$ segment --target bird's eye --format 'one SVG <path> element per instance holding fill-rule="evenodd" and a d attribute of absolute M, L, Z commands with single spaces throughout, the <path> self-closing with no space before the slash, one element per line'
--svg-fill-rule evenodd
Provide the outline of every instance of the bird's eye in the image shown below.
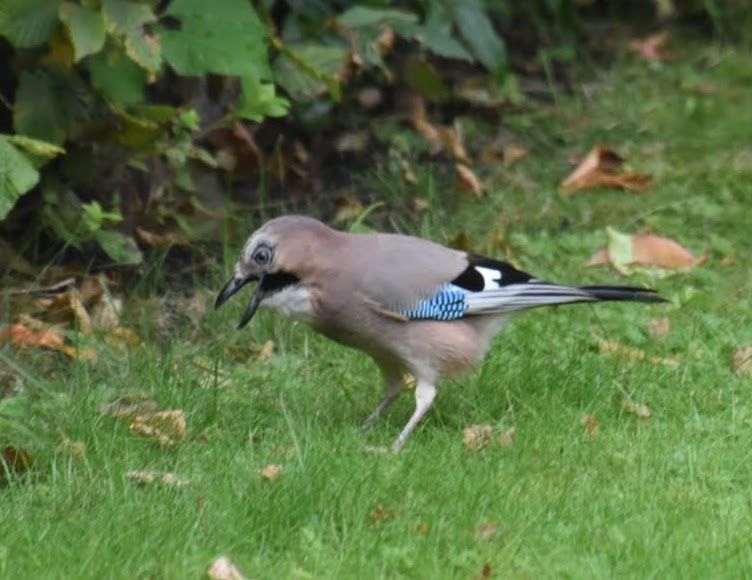
<path fill-rule="evenodd" d="M 264 266 L 269 264 L 272 256 L 272 252 L 270 248 L 266 246 L 259 246 L 252 255 L 252 259 L 259 265 Z"/>

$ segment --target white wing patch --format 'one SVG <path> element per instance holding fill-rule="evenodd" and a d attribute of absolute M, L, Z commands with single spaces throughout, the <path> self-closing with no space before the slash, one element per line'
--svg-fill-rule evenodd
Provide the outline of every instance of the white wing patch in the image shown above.
<path fill-rule="evenodd" d="M 475 265 L 475 270 L 482 275 L 484 282 L 484 291 L 488 290 L 501 288 L 502 273 L 498 270 Z"/>

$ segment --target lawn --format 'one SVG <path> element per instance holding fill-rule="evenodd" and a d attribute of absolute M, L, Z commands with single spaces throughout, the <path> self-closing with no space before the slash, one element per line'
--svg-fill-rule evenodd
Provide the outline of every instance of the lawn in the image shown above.
<path fill-rule="evenodd" d="M 382 394 L 375 366 L 363 356 L 327 341 L 302 326 L 264 312 L 240 333 L 234 330 L 245 301 L 234 300 L 221 310 L 164 318 L 163 301 L 136 293 L 125 302 L 126 323 L 144 340 L 144 346 L 123 351 L 102 345 L 98 363 L 72 362 L 54 353 L 0 348 L 0 362 L 23 381 L 25 393 L 0 405 L 0 426 L 9 442 L 29 450 L 36 466 L 0 489 L 0 578 L 201 578 L 214 558 L 225 553 L 249 577 L 260 578 L 683 577 L 752 577 L 752 376 L 734 372 L 731 363 L 734 348 L 752 344 L 752 266 L 748 260 L 752 227 L 751 54 L 729 48 L 694 47 L 667 64 L 650 65 L 629 58 L 579 85 L 574 95 L 558 95 L 555 107 L 526 107 L 505 119 L 532 152 L 512 167 L 484 169 L 489 194 L 482 202 L 452 190 L 430 165 L 416 167 L 430 208 L 410 231 L 446 243 L 462 238 L 479 251 L 508 259 L 541 278 L 570 283 L 645 284 L 658 288 L 670 305 L 612 304 L 540 310 L 520 316 L 497 340 L 478 373 L 442 384 L 435 406 L 400 455 L 378 453 L 368 448 L 390 444 L 412 412 L 412 394 L 405 393 L 385 420 L 365 434 L 358 427 Z M 583 264 L 604 242 L 606 225 L 628 233 L 651 232 L 674 238 L 698 255 L 708 252 L 705 265 L 665 278 L 642 272 L 626 280 L 609 268 L 583 268 Z M 648 192 L 584 191 L 565 199 L 557 191 L 571 153 L 584 153 L 596 143 L 608 143 L 627 158 L 629 167 L 656 178 Z M 100 411 L 114 397 L 143 392 L 163 409 L 183 409 L 187 420 L 187 441 L 165 449 Z M 462 441 L 464 428 L 487 423 L 508 439 L 471 452 Z M 187 485 L 135 485 L 125 474 L 132 470 L 170 471 Z M 600 352 L 600 338 L 679 363 L 668 365 Z M 211 292 L 218 291 L 243 240 L 232 238 L 219 262 Z M 372 192 L 391 176 L 375 170 L 356 179 Z M 667 317 L 671 330 L 661 339 L 648 330 L 654 317 Z M 273 340 L 275 354 L 263 361 L 249 346 Z M 277 478 L 265 479 L 259 472 L 270 463 L 283 466 Z M 638 417 L 625 402 L 648 406 L 651 418 Z M 481 142 L 490 129 L 467 124 Z M 375 201 L 393 202 L 393 189 Z"/>

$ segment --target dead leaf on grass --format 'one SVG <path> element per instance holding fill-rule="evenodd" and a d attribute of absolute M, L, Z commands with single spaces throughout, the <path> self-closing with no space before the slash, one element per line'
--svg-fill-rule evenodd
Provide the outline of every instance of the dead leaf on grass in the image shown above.
<path fill-rule="evenodd" d="M 474 536 L 476 540 L 481 541 L 485 541 L 489 540 L 497 534 L 499 530 L 499 524 L 494 521 L 490 521 L 482 523 L 475 530 Z"/>
<path fill-rule="evenodd" d="M 395 514 L 394 510 L 388 508 L 381 504 L 377 504 L 370 513 L 369 518 L 373 523 L 384 523 L 391 520 L 395 518 Z"/>
<path fill-rule="evenodd" d="M 650 419 L 652 416 L 652 412 L 647 405 L 640 403 L 634 401 L 630 399 L 626 399 L 623 403 L 623 407 L 626 412 L 636 416 L 641 419 Z"/>
<path fill-rule="evenodd" d="M 336 223 L 346 222 L 354 219 L 361 215 L 365 209 L 362 203 L 358 198 L 351 195 L 343 195 L 336 199 L 337 212 L 333 220 Z"/>
<path fill-rule="evenodd" d="M 65 436 L 64 437 L 55 449 L 55 454 L 61 454 L 66 455 L 73 459 L 76 465 L 80 467 L 84 465 L 86 461 L 86 444 L 80 441 L 74 441 Z"/>
<path fill-rule="evenodd" d="M 516 427 L 512 426 L 502 431 L 499 435 L 497 440 L 500 447 L 507 447 L 511 446 L 514 440 L 516 433 Z"/>
<path fill-rule="evenodd" d="M 648 330 L 651 336 L 661 339 L 667 337 L 670 331 L 670 320 L 666 317 L 658 317 L 650 320 L 648 324 Z"/>
<path fill-rule="evenodd" d="M 171 233 L 168 232 L 160 234 L 146 229 L 140 226 L 136 226 L 136 234 L 139 240 L 149 246 L 158 249 L 164 249 L 179 245 L 187 245 L 187 240 L 175 236 Z"/>
<path fill-rule="evenodd" d="M 428 523 L 424 521 L 420 521 L 416 527 L 416 529 L 417 533 L 424 536 L 428 534 L 430 528 Z"/>
<path fill-rule="evenodd" d="M 160 445 L 166 447 L 173 447 L 187 438 L 187 427 L 184 410 L 168 410 L 166 411 L 160 411 L 147 415 L 137 415 L 130 424 L 129 429 L 134 435 L 151 438 Z"/>
<path fill-rule="evenodd" d="M 502 148 L 503 156 L 503 162 L 506 167 L 510 167 L 525 157 L 529 154 L 529 149 L 519 144 L 510 144 Z"/>
<path fill-rule="evenodd" d="M 679 367 L 679 361 L 675 358 L 668 358 L 652 356 L 647 355 L 644 350 L 601 339 L 597 339 L 602 353 L 622 357 L 634 362 L 646 362 L 656 365 L 662 365 L 672 367 Z"/>
<path fill-rule="evenodd" d="M 732 357 L 732 367 L 735 372 L 740 375 L 752 375 L 752 345 L 740 347 L 735 348 Z"/>
<path fill-rule="evenodd" d="M 2 448 L 0 455 L 0 483 L 3 483 L 9 479 L 12 474 L 19 475 L 24 473 L 31 469 L 34 463 L 33 459 L 27 451 L 23 449 L 8 445 Z"/>
<path fill-rule="evenodd" d="M 606 247 L 598 251 L 585 263 L 586 267 L 608 264 L 625 276 L 634 272 L 634 266 L 655 267 L 672 271 L 685 272 L 697 266 L 703 265 L 707 260 L 707 254 L 696 258 L 689 250 L 677 242 L 665 237 L 649 234 L 641 234 L 631 235 L 620 232 L 610 227 L 606 227 L 608 242 Z"/>
<path fill-rule="evenodd" d="M 151 415 L 159 410 L 158 404 L 144 393 L 132 395 L 126 395 L 104 404 L 100 408 L 100 414 L 106 416 L 110 416 L 122 421 L 131 421 L 139 416 Z"/>
<path fill-rule="evenodd" d="M 617 173 L 624 159 L 611 149 L 602 145 L 597 145 L 583 158 L 573 172 L 560 184 L 560 191 L 566 197 L 576 191 L 585 189 L 605 187 L 623 189 L 634 191 L 645 191 L 652 181 L 652 176 L 630 172 Z"/>
<path fill-rule="evenodd" d="M 486 424 L 481 425 L 473 425 L 463 430 L 463 441 L 466 449 L 473 451 L 477 451 L 485 447 L 491 441 L 493 430 L 493 426 Z"/>
<path fill-rule="evenodd" d="M 233 563 L 228 556 L 222 555 L 215 560 L 209 567 L 207 571 L 207 575 L 210 580 L 246 580 L 245 577 Z"/>
<path fill-rule="evenodd" d="M 672 56 L 664 49 L 670 37 L 668 31 L 661 31 L 640 39 L 632 40 L 629 44 L 630 49 L 643 59 L 648 61 L 657 62 L 665 62 Z"/>
<path fill-rule="evenodd" d="M 585 428 L 587 434 L 591 439 L 597 437 L 598 427 L 598 422 L 594 415 L 586 414 L 581 417 L 580 422 Z"/>
<path fill-rule="evenodd" d="M 275 349 L 275 345 L 274 341 L 270 339 L 261 344 L 253 343 L 250 345 L 250 349 L 255 353 L 256 353 L 256 357 L 259 362 L 265 362 L 273 358 Z"/>
<path fill-rule="evenodd" d="M 275 481 L 280 475 L 282 471 L 282 466 L 279 464 L 268 464 L 259 471 L 262 478 L 268 481 Z"/>
<path fill-rule="evenodd" d="M 151 485 L 157 482 L 167 486 L 182 487 L 188 484 L 188 480 L 179 477 L 171 472 L 166 472 L 145 470 L 133 470 L 126 472 L 126 477 L 136 484 L 143 486 Z"/>
<path fill-rule="evenodd" d="M 476 580 L 486 580 L 492 577 L 493 568 L 490 563 L 487 562 L 483 564 L 480 573 L 476 576 Z"/>
<path fill-rule="evenodd" d="M 5 342 L 13 344 L 22 348 L 43 348 L 58 351 L 73 359 L 89 362 L 96 360 L 96 351 L 90 348 L 84 348 L 78 349 L 67 343 L 58 327 L 42 325 L 38 330 L 34 330 L 21 323 L 17 323 L 0 328 L 0 343 Z"/>
<path fill-rule="evenodd" d="M 472 194 L 478 198 L 482 197 L 484 193 L 484 189 L 482 183 L 473 170 L 469 167 L 461 163 L 458 163 L 454 165 L 457 172 L 457 187 L 461 190 Z"/>

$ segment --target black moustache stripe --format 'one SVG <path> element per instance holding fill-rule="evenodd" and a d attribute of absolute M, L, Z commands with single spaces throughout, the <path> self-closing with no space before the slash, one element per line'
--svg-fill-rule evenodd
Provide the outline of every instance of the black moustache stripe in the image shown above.
<path fill-rule="evenodd" d="M 265 293 L 273 293 L 300 282 L 300 279 L 296 276 L 290 273 L 283 271 L 280 271 L 263 275 L 262 279 L 259 285 L 259 291 Z"/>

